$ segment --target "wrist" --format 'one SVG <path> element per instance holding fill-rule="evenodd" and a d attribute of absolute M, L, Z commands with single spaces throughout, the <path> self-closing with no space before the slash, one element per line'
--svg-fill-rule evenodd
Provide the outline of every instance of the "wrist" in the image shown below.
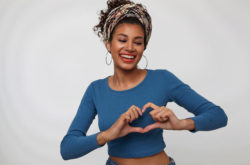
<path fill-rule="evenodd" d="M 195 129 L 195 124 L 193 120 L 191 119 L 182 119 L 181 122 L 181 129 L 179 130 L 190 130 L 190 131 Z"/>
<path fill-rule="evenodd" d="M 97 135 L 97 143 L 101 146 L 105 145 L 108 141 L 107 135 L 105 131 L 101 132 Z"/>
<path fill-rule="evenodd" d="M 106 143 L 110 141 L 109 137 L 107 136 L 109 135 L 107 131 L 103 131 L 102 134 L 103 138 L 104 138 Z"/>

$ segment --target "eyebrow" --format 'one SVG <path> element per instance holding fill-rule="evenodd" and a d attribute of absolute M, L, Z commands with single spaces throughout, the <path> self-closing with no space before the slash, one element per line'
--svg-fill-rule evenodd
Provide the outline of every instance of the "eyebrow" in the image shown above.
<path fill-rule="evenodd" d="M 142 36 L 139 36 L 135 37 L 135 39 L 143 39 L 143 37 Z M 121 34 L 117 34 L 125 37 L 129 37 L 128 36 L 122 33 L 119 33 Z"/>

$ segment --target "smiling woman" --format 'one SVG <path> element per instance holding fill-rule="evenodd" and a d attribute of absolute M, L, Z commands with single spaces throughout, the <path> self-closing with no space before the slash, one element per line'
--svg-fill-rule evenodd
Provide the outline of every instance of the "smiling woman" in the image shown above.
<path fill-rule="evenodd" d="M 64 160 L 80 157 L 108 143 L 108 151 L 109 157 L 105 164 L 109 165 L 114 164 L 129 165 L 133 164 L 156 165 L 174 165 L 175 161 L 167 153 L 164 149 L 166 146 L 162 135 L 164 130 L 188 130 L 191 132 L 214 130 L 227 125 L 227 117 L 225 113 L 221 108 L 200 95 L 169 71 L 165 69 L 138 69 L 138 64 L 141 59 L 146 48 L 151 35 L 152 27 L 151 18 L 144 6 L 127 0 L 109 0 L 107 3 L 109 8 L 105 11 L 101 11 L 100 22 L 94 29 L 102 37 L 107 50 L 111 55 L 114 62 L 114 74 L 101 79 L 96 80 L 90 83 L 82 99 L 77 113 L 61 143 L 61 154 Z M 166 107 L 167 103 L 173 101 L 196 116 L 184 119 L 179 119 L 172 110 Z M 96 115 L 98 116 L 99 127 L 101 131 L 91 135 L 86 135 L 91 124 Z"/>
<path fill-rule="evenodd" d="M 111 54 L 114 61 L 115 67 L 117 68 L 116 70 L 120 69 L 125 68 L 128 70 L 130 70 L 136 67 L 136 66 L 139 62 L 142 56 L 144 49 L 144 34 L 143 30 L 140 25 L 136 24 L 127 23 L 123 23 L 119 25 L 118 25 L 115 30 L 113 34 L 113 39 L 109 42 L 105 43 L 108 50 Z"/>

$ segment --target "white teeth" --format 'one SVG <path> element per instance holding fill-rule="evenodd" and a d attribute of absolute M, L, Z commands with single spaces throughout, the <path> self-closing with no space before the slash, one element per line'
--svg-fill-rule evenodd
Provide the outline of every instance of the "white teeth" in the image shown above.
<path fill-rule="evenodd" d="M 134 56 L 122 55 L 121 56 L 125 58 L 134 59 L 136 57 Z"/>

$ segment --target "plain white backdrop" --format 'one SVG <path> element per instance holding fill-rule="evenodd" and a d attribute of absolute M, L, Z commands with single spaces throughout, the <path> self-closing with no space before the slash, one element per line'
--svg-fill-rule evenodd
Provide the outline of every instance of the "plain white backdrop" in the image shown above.
<path fill-rule="evenodd" d="M 98 11 L 107 7 L 105 0 L 14 0 L 0 0 L 0 165 L 30 164 L 39 165 L 48 164 L 59 165 L 63 164 L 76 165 L 88 164 L 103 165 L 108 158 L 107 145 L 77 159 L 65 161 L 60 157 L 60 142 L 67 131 L 79 105 L 86 88 L 90 82 L 113 74 L 113 66 L 106 66 L 105 61 L 106 48 L 91 28 L 98 23 Z M 164 139 L 167 146 L 164 150 L 176 160 L 177 165 L 219 165 L 250 164 L 250 123 L 249 119 L 250 113 L 249 103 L 250 93 L 250 0 L 181 0 L 177 1 L 169 0 L 160 0 L 154 1 L 142 0 L 152 17 L 153 25 L 152 36 L 145 54 L 149 62 L 148 68 L 153 69 L 163 68 L 168 69 L 202 95 L 224 109 L 229 118 L 227 127 L 213 131 L 192 133 L 185 131 L 164 131 Z M 191 116 L 186 110 L 173 103 L 167 105 L 172 109 L 180 119 Z M 97 116 L 86 135 L 99 132 Z M 142 68 L 146 65 L 143 59 L 139 64 Z"/>

